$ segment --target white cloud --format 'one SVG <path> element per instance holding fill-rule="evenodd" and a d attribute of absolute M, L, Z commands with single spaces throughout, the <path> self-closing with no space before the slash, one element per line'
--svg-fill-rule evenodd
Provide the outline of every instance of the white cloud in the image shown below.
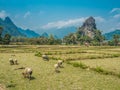
<path fill-rule="evenodd" d="M 120 14 L 117 14 L 112 17 L 116 18 L 120 18 Z"/>
<path fill-rule="evenodd" d="M 72 19 L 66 21 L 62 21 L 64 20 L 54 22 L 50 22 L 47 24 L 43 26 L 42 25 L 42 29 L 48 29 L 55 28 L 59 29 L 65 27 L 74 26 L 78 26 L 82 24 L 88 17 L 80 17 L 82 18 Z M 99 16 L 98 17 L 94 17 L 97 23 L 98 22 L 104 22 L 105 20 L 105 19 Z"/>
<path fill-rule="evenodd" d="M 41 27 L 44 29 L 57 28 L 59 29 L 63 27 L 74 26 L 79 25 L 84 22 L 86 18 L 82 17 L 82 18 L 75 19 L 71 19 L 66 21 L 63 21 L 51 22 Z"/>
<path fill-rule="evenodd" d="M 95 17 L 94 17 L 97 23 L 98 22 L 105 22 L 105 19 L 99 16 Z"/>
<path fill-rule="evenodd" d="M 114 8 L 110 11 L 111 15 L 113 12 L 113 17 L 112 15 L 113 19 L 115 19 L 120 18 L 120 8 Z"/>
<path fill-rule="evenodd" d="M 2 10 L 1 12 L 0 10 L 0 18 L 4 19 L 7 15 L 6 11 Z"/>
<path fill-rule="evenodd" d="M 30 14 L 30 11 L 28 11 L 24 14 L 24 18 L 28 18 L 26 17 L 30 16 L 31 12 Z"/>
<path fill-rule="evenodd" d="M 120 21 L 116 26 L 120 27 Z"/>
<path fill-rule="evenodd" d="M 116 29 L 120 30 L 120 27 L 116 28 Z"/>
<path fill-rule="evenodd" d="M 120 8 L 114 8 L 109 12 L 111 13 L 116 12 L 120 12 Z"/>
<path fill-rule="evenodd" d="M 120 29 L 120 22 L 116 25 L 116 29 Z"/>

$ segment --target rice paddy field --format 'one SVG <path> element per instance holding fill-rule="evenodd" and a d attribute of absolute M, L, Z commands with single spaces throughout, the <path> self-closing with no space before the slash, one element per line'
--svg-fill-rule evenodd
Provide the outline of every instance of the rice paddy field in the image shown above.
<path fill-rule="evenodd" d="M 53 45 L 11 45 L 7 46 L 3 45 L 5 46 L 0 46 L 0 90 L 120 90 L 120 47 L 104 46 L 88 46 L 90 47 L 82 46 L 73 46 Z M 32 79 L 30 80 L 27 79 L 22 76 L 23 69 L 17 69 L 22 67 L 31 67 L 33 70 Z M 58 60 L 64 60 L 63 67 L 63 68 L 58 69 L 61 71 L 58 73 L 56 73 L 54 68 L 54 64 L 56 64 Z M 17 59 L 19 64 L 17 65 L 10 65 L 9 60 L 9 58 Z M 49 61 L 44 61 L 41 56 L 43 54 L 47 54 L 50 59 Z"/>

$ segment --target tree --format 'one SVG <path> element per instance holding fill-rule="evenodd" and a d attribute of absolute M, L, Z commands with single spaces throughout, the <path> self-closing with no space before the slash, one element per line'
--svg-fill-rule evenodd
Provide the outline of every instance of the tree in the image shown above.
<path fill-rule="evenodd" d="M 120 36 L 120 35 L 115 34 L 114 36 L 113 34 L 113 41 L 115 46 L 117 46 L 119 42 Z"/>
<path fill-rule="evenodd" d="M 86 36 L 81 36 L 79 39 L 81 44 L 84 44 L 84 42 L 90 43 L 92 40 L 90 37 Z"/>
<path fill-rule="evenodd" d="M 48 39 L 48 44 L 53 45 L 55 40 L 54 36 L 51 34 Z"/>
<path fill-rule="evenodd" d="M 104 39 L 104 35 L 103 37 L 102 34 L 100 30 L 94 30 L 95 34 L 94 38 L 94 42 L 99 43 L 99 45 L 102 43 L 105 38 Z"/>
<path fill-rule="evenodd" d="M 0 26 L 0 44 L 2 44 L 2 35 L 1 37 L 3 29 L 3 28 L 4 27 Z"/>
<path fill-rule="evenodd" d="M 71 35 L 70 39 L 72 44 L 76 44 L 77 42 L 76 41 L 77 39 L 75 34 L 74 33 L 72 34 Z"/>
<path fill-rule="evenodd" d="M 114 46 L 114 44 L 113 40 L 109 40 L 111 41 L 108 41 L 108 45 L 113 46 Z"/>
<path fill-rule="evenodd" d="M 69 34 L 63 38 L 64 43 L 69 44 L 76 44 L 77 42 L 77 38 L 76 34 L 72 33 Z"/>
<path fill-rule="evenodd" d="M 4 38 L 3 39 L 3 44 L 9 44 L 10 43 L 11 35 L 9 34 L 5 34 Z"/>

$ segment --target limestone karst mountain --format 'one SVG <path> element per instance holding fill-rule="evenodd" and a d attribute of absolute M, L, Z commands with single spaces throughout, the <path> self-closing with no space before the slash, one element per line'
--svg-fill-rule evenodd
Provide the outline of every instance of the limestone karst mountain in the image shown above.
<path fill-rule="evenodd" d="M 93 17 L 88 17 L 90 18 L 86 19 L 82 26 L 78 28 L 78 31 L 76 32 L 82 36 L 87 36 L 91 38 L 94 38 L 95 34 L 95 30 L 97 30 L 95 20 Z"/>

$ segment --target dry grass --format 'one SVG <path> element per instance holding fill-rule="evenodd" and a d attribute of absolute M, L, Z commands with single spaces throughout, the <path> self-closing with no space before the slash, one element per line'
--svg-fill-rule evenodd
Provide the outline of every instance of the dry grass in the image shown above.
<path fill-rule="evenodd" d="M 19 46 L 11 47 L 13 46 L 9 47 L 1 47 L 0 50 L 0 84 L 5 85 L 5 87 L 9 90 L 119 90 L 120 88 L 120 84 L 119 86 L 120 80 L 120 79 L 111 75 L 102 75 L 93 71 L 89 70 L 89 71 L 79 68 L 73 67 L 73 66 L 66 63 L 63 64 L 64 68 L 60 68 L 60 73 L 55 73 L 54 70 L 54 64 L 58 61 L 50 59 L 50 61 L 49 62 L 43 61 L 41 57 L 36 57 L 35 54 L 37 52 L 41 52 L 42 54 L 48 52 L 54 53 L 55 52 L 68 52 L 72 51 L 75 53 L 70 54 L 66 54 L 56 55 L 62 58 L 66 57 L 67 58 L 71 57 L 72 58 L 81 57 L 81 52 L 80 54 L 79 52 L 78 54 L 79 50 L 88 52 L 86 53 L 82 53 L 82 54 L 84 57 L 88 57 L 89 55 L 99 55 L 100 52 L 96 49 L 98 49 L 108 54 L 107 51 L 105 52 L 105 49 L 109 50 L 109 49 L 114 51 L 116 55 L 116 52 L 117 54 L 119 50 L 115 48 L 120 48 L 118 47 L 92 47 L 86 48 L 88 47 L 74 46 Z M 119 73 L 119 69 L 120 65 L 119 60 L 120 59 L 119 57 L 117 58 L 94 59 L 82 60 L 81 62 L 85 63 L 85 64 L 90 66 L 93 67 L 99 66 L 103 67 L 103 68 L 111 71 L 112 70 Z M 22 74 L 20 73 L 24 70 L 16 70 L 14 69 L 18 68 L 21 67 L 31 67 L 33 70 L 32 80 L 30 81 L 27 79 L 23 78 Z M 9 61 L 8 61 L 12 54 L 15 54 L 15 57 L 11 56 L 14 58 L 17 58 L 18 60 L 19 65 L 9 65 Z M 54 56 L 56 56 L 54 55 L 49 55 L 49 57 Z M 92 54 L 88 51 L 94 52 Z M 75 62 L 79 62 L 79 61 L 75 61 Z"/>
<path fill-rule="evenodd" d="M 104 58 L 106 59 L 102 59 L 88 60 L 81 60 L 81 62 L 87 65 L 95 68 L 95 67 L 99 67 L 99 66 L 105 69 L 106 70 L 110 71 L 115 72 L 118 74 L 120 74 L 120 58 Z M 79 62 L 79 61 L 78 60 L 78 62 Z"/>

